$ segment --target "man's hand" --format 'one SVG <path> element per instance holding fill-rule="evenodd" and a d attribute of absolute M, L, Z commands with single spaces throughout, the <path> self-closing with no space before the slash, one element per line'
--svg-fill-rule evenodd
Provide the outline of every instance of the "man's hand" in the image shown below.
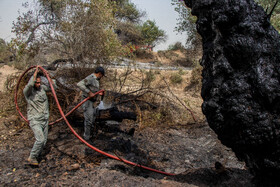
<path fill-rule="evenodd" d="M 103 91 L 98 94 L 101 96 L 103 96 L 105 93 L 105 91 Z"/>
<path fill-rule="evenodd" d="M 36 66 L 36 69 L 33 76 L 33 80 L 36 81 L 36 79 L 38 71 L 38 66 Z"/>
<path fill-rule="evenodd" d="M 91 92 L 89 92 L 89 97 L 91 98 L 95 96 L 95 94 Z"/>

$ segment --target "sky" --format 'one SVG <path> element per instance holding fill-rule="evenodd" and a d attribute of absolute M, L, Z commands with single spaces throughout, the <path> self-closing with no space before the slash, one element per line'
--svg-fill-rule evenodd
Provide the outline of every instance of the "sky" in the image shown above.
<path fill-rule="evenodd" d="M 146 16 L 143 21 L 149 19 L 155 21 L 157 26 L 161 29 L 165 31 L 168 37 L 166 42 L 158 45 L 154 49 L 155 51 L 167 49 L 169 45 L 175 44 L 178 41 L 184 44 L 187 37 L 185 34 L 179 34 L 174 31 L 177 22 L 178 14 L 174 9 L 175 7 L 171 5 L 171 0 L 129 0 L 133 3 L 141 10 L 146 11 Z M 12 22 L 16 20 L 19 15 L 18 11 L 23 12 L 27 10 L 22 7 L 22 3 L 27 1 L 32 2 L 32 0 L 0 0 L 0 37 L 6 41 L 10 41 L 15 35 L 11 32 L 12 26 Z"/>
<path fill-rule="evenodd" d="M 166 42 L 159 45 L 155 47 L 154 51 L 160 50 L 164 50 L 168 48 L 168 46 L 174 44 L 179 41 L 183 44 L 185 43 L 187 37 L 186 34 L 179 34 L 175 31 L 174 30 L 176 26 L 177 21 L 176 19 L 178 18 L 179 14 L 173 9 L 176 7 L 171 5 L 171 0 L 131 0 L 131 2 L 135 4 L 140 10 L 142 10 L 146 11 L 146 19 L 149 19 L 155 21 L 157 26 L 161 29 L 165 31 L 168 36 L 168 38 Z"/>

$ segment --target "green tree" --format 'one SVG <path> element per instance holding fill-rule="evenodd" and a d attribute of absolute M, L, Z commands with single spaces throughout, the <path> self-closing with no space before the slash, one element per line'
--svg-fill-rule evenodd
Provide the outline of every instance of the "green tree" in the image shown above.
<path fill-rule="evenodd" d="M 121 41 L 123 45 L 130 45 L 130 44 L 134 45 L 138 45 L 142 43 L 143 39 L 141 33 L 141 32 L 138 27 L 139 22 L 140 23 L 141 19 L 145 14 L 145 12 L 138 10 L 136 6 L 128 0 L 111 0 L 112 3 L 114 8 L 114 16 L 116 19 L 116 29 L 115 31 L 118 35 L 118 37 Z"/>
<path fill-rule="evenodd" d="M 5 41 L 1 38 L 0 39 L 0 62 L 7 62 L 9 61 L 11 56 L 12 56 L 12 54 L 9 49 L 9 47 Z"/>
<path fill-rule="evenodd" d="M 142 36 L 144 40 L 143 41 L 144 44 L 149 45 L 153 48 L 152 49 L 158 44 L 161 42 L 162 42 L 166 41 L 167 37 L 167 36 L 164 30 L 159 29 L 159 27 L 157 26 L 155 21 L 147 20 L 148 21 L 144 22 L 142 26 L 140 27 Z"/>
<path fill-rule="evenodd" d="M 14 23 L 13 30 L 17 37 L 14 42 L 20 55 L 27 54 L 29 58 L 27 59 L 35 61 L 39 54 L 46 53 L 46 52 L 55 54 L 61 58 L 70 58 L 80 62 L 91 61 L 94 59 L 101 62 L 106 62 L 111 58 L 117 57 L 120 53 L 121 46 L 114 31 L 115 21 L 113 14 L 113 9 L 110 3 L 106 0 L 75 0 L 71 1 L 65 0 L 39 0 L 32 5 L 33 9 L 19 16 L 16 23 Z"/>
<path fill-rule="evenodd" d="M 130 22 L 118 22 L 117 24 L 117 28 L 116 32 L 118 35 L 118 37 L 121 41 L 123 45 L 129 44 L 130 43 L 134 45 L 137 45 L 142 44 L 143 40 L 143 38 L 141 34 L 141 31 L 137 25 Z"/>
<path fill-rule="evenodd" d="M 273 11 L 270 19 L 271 21 L 271 23 L 278 32 L 280 32 L 280 1 L 278 0 L 254 0 L 259 4 L 265 9 L 268 14 L 271 12 L 274 6 L 275 5 L 276 5 Z M 275 3 L 278 2 L 277 4 Z"/>
<path fill-rule="evenodd" d="M 186 43 L 187 46 L 191 46 L 195 48 L 201 46 L 201 38 L 199 34 L 197 33 L 196 26 L 195 21 L 196 23 L 196 17 L 191 15 L 191 9 L 185 6 L 184 2 L 181 0 L 172 0 L 172 5 L 175 6 L 175 11 L 179 13 L 179 16 L 176 28 L 174 29 L 178 32 L 182 33 L 186 33 L 188 37 Z M 272 9 L 276 2 L 278 1 L 278 3 L 274 10 L 272 15 L 271 16 L 271 22 L 274 27 L 279 31 L 280 31 L 280 4 L 279 0 L 254 0 L 259 4 L 269 13 Z"/>
<path fill-rule="evenodd" d="M 197 18 L 191 14 L 191 9 L 185 6 L 184 2 L 181 0 L 172 0 L 172 5 L 175 6 L 174 10 L 179 13 L 179 17 L 177 20 L 177 26 L 175 27 L 175 31 L 177 31 L 179 33 L 186 33 L 187 37 L 188 35 L 186 42 L 186 46 L 190 46 L 192 48 L 201 48 L 201 38 L 196 29 L 196 22 Z"/>
<path fill-rule="evenodd" d="M 143 11 L 138 10 L 135 4 L 130 2 L 130 0 L 111 0 L 114 6 L 114 16 L 120 21 L 124 22 L 139 23 L 141 19 L 146 13 Z"/>

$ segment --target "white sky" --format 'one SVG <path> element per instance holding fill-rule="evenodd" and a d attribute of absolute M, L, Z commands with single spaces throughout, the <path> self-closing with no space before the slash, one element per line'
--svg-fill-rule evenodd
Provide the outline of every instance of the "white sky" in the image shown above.
<path fill-rule="evenodd" d="M 155 51 L 159 50 L 163 50 L 167 49 L 169 45 L 176 43 L 178 41 L 184 44 L 187 37 L 185 35 L 177 34 L 174 30 L 177 22 L 176 18 L 178 17 L 178 13 L 174 11 L 175 7 L 171 5 L 171 0 L 131 0 L 131 2 L 135 4 L 140 10 L 143 10 L 147 12 L 146 19 L 154 20 L 159 28 L 165 31 L 168 36 L 168 38 L 166 42 L 159 45 L 155 47 Z M 23 11 L 27 10 L 22 7 L 22 3 L 27 1 L 32 2 L 32 0 L 0 0 L 0 37 L 6 41 L 10 41 L 11 38 L 15 37 L 13 33 L 11 33 L 12 26 L 12 22 L 16 20 L 19 14 L 18 11 L 25 12 Z"/>
<path fill-rule="evenodd" d="M 146 19 L 154 20 L 159 28 L 165 31 L 168 36 L 168 38 L 166 42 L 159 45 L 155 47 L 155 51 L 159 50 L 163 50 L 167 49 L 170 44 L 173 44 L 179 41 L 180 42 L 184 45 L 185 42 L 187 37 L 185 34 L 179 34 L 174 31 L 177 22 L 178 14 L 174 9 L 176 7 L 171 5 L 171 0 L 130 0 L 141 10 L 142 10 L 146 11 L 147 15 L 146 14 Z"/>

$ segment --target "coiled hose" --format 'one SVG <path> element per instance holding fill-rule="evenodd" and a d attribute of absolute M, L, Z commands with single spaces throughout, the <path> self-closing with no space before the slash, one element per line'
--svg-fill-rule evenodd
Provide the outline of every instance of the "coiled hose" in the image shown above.
<path fill-rule="evenodd" d="M 52 84 L 50 84 L 49 84 L 54 98 L 57 106 L 62 117 L 54 122 L 50 123 L 50 125 L 52 125 L 64 119 L 64 120 L 71 131 L 77 138 L 87 146 L 95 151 L 96 151 L 110 158 L 121 161 L 127 164 L 141 168 L 158 173 L 171 176 L 176 174 L 164 172 L 132 162 L 118 157 L 111 154 L 105 152 L 95 147 L 90 144 L 79 135 L 73 128 L 68 121 L 66 117 L 67 116 L 79 107 L 90 98 L 91 97 L 89 97 L 85 99 L 81 102 L 78 105 L 65 115 L 63 111 L 57 98 L 56 93 Z M 26 73 L 30 70 L 37 67 L 37 66 L 32 66 L 25 70 L 19 78 L 19 79 L 16 86 L 14 99 L 16 107 L 16 109 L 19 113 L 22 118 L 28 123 L 28 121 L 21 112 L 18 105 L 17 99 L 17 95 L 19 87 L 21 80 Z M 52 81 L 51 80 L 46 70 L 40 66 L 38 66 L 38 68 L 42 70 L 48 81 L 49 83 Z M 94 94 L 94 96 L 102 92 L 104 92 L 104 90 L 100 90 Z"/>

